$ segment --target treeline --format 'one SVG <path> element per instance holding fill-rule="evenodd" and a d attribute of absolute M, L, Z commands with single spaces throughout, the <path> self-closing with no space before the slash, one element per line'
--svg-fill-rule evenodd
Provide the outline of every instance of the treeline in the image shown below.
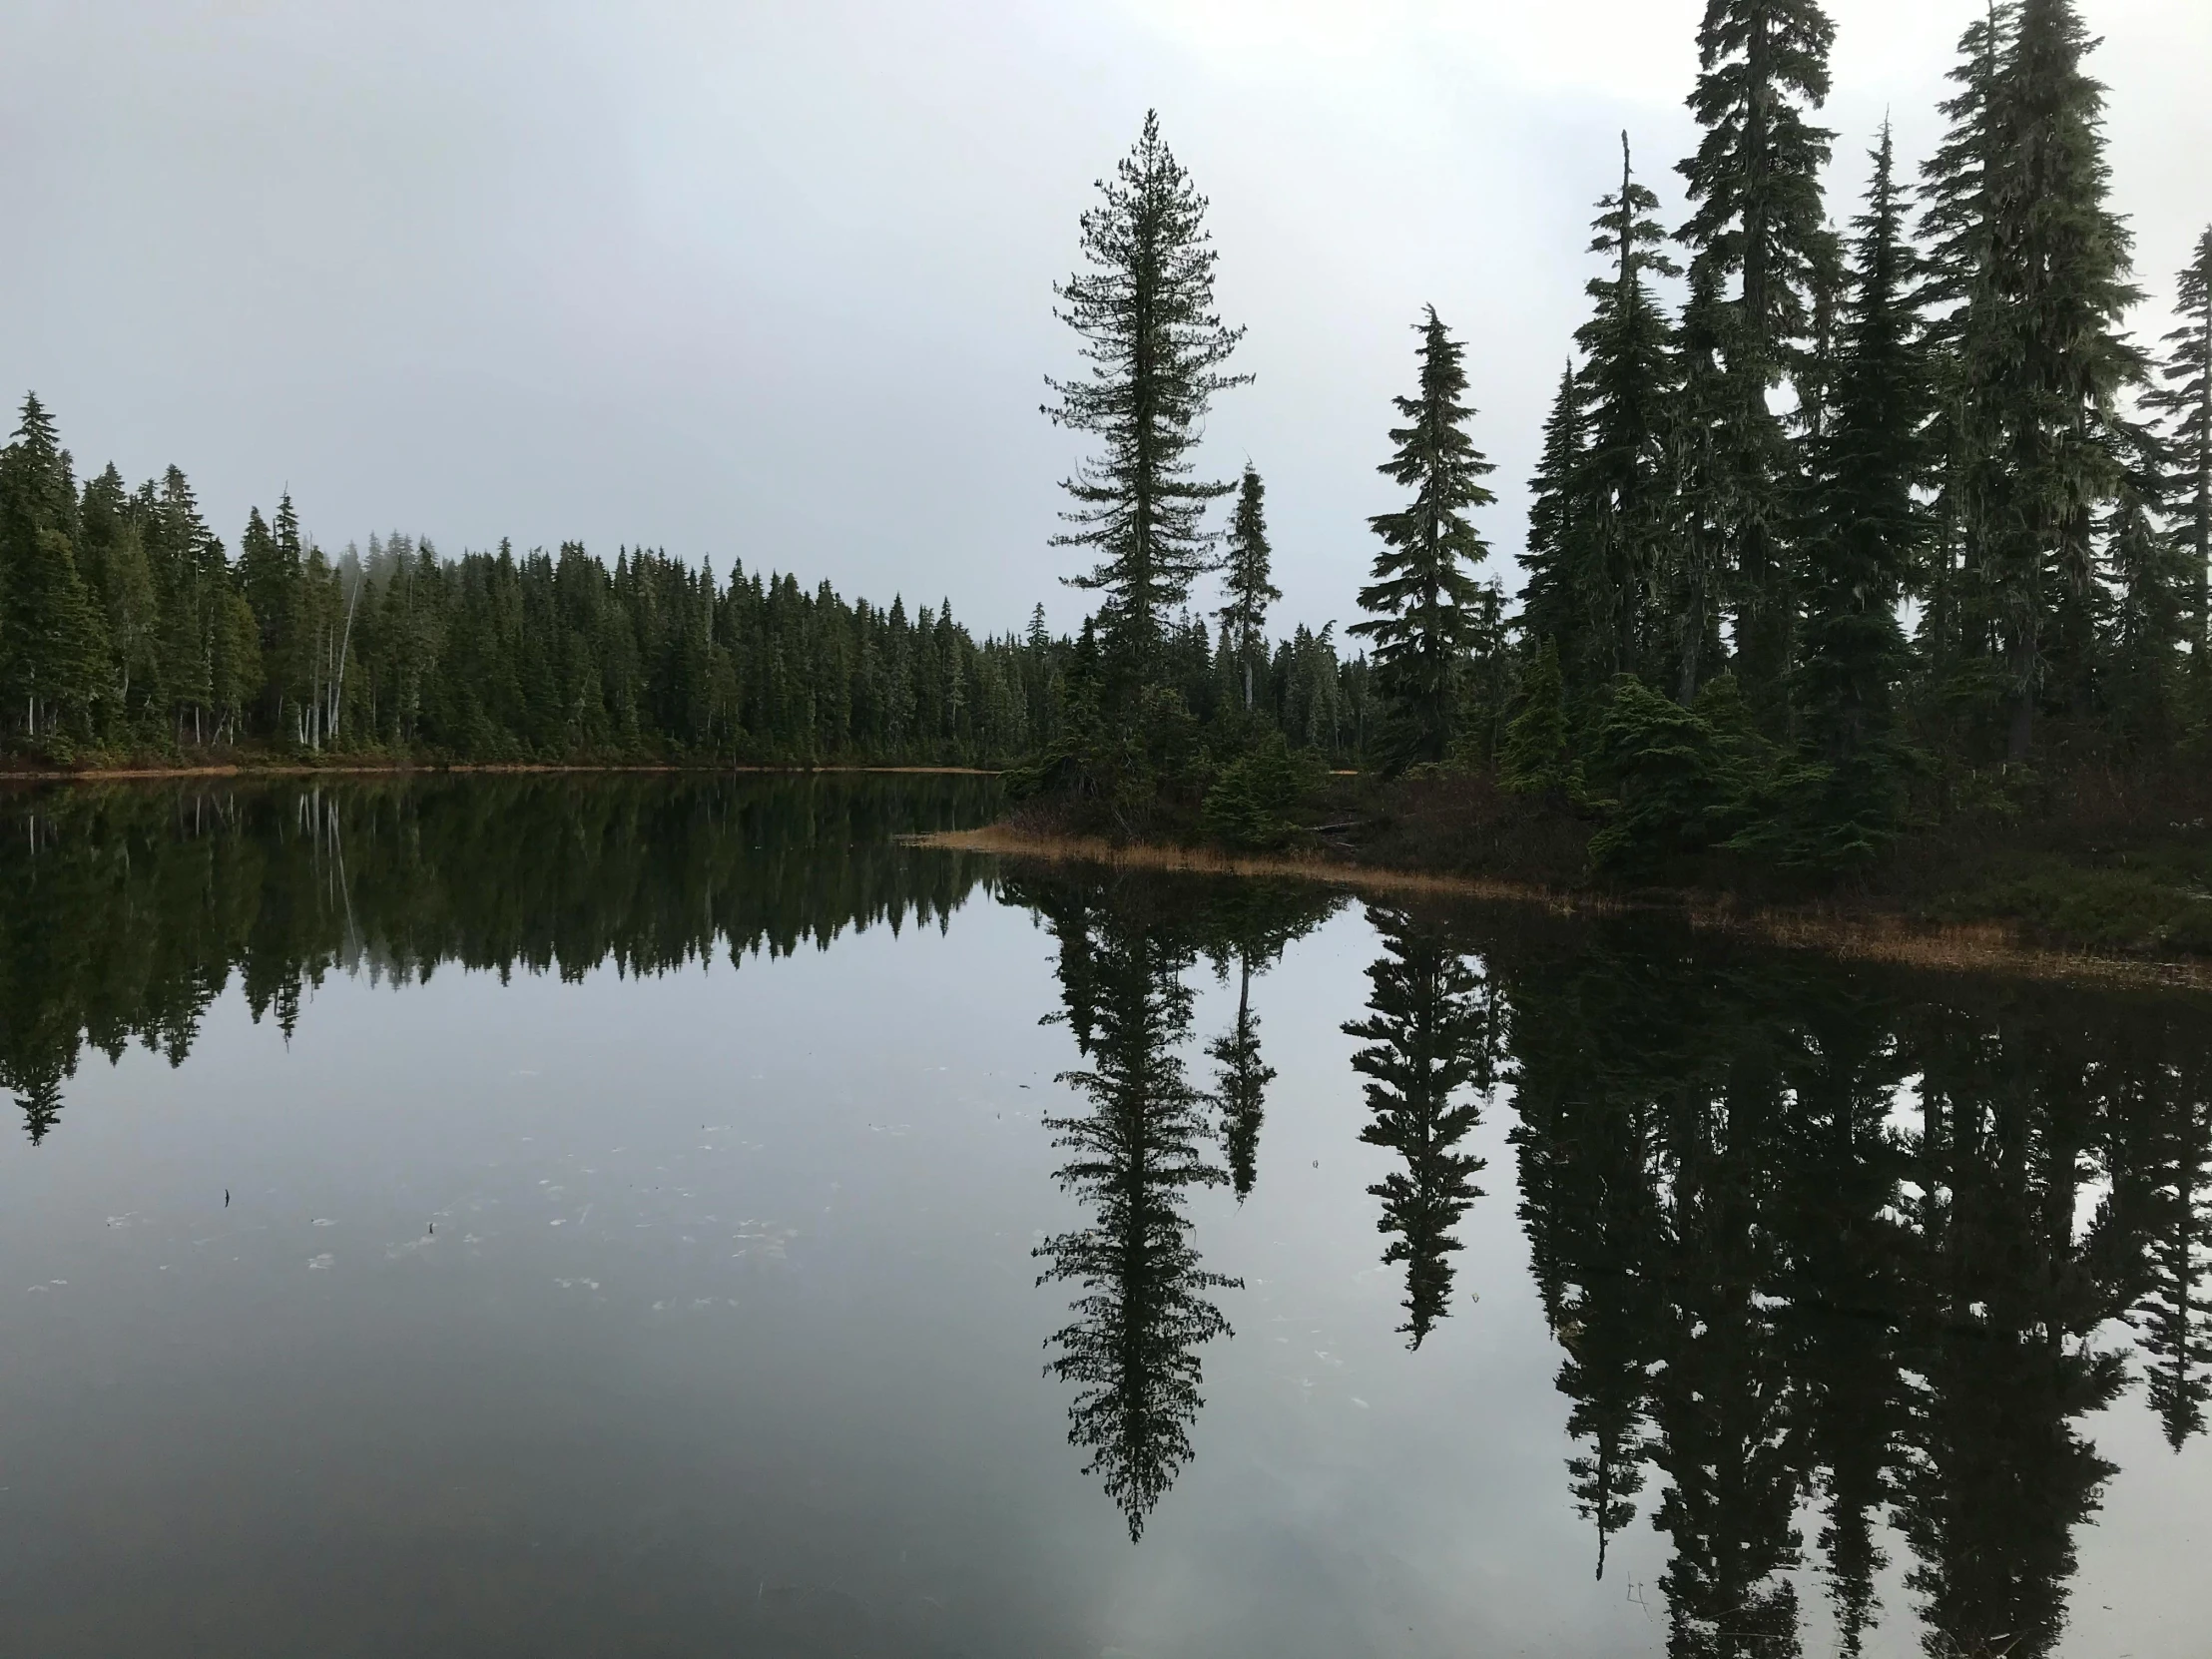
<path fill-rule="evenodd" d="M 629 974 L 658 974 L 720 957 L 783 956 L 873 925 L 942 924 L 985 874 L 982 857 L 906 848 L 897 836 L 984 823 L 996 799 L 987 778 L 613 780 L 528 778 L 172 790 L 73 785 L 13 798 L 0 818 L 0 1087 L 18 1096 L 34 1142 L 51 1130 L 86 1047 L 116 1059 L 137 1042 L 183 1063 L 209 1006 L 235 982 L 255 1018 L 272 1017 L 288 1035 L 306 994 L 332 972 L 356 972 L 402 984 L 427 979 L 440 966 L 578 977 L 603 964 Z"/>
<path fill-rule="evenodd" d="M 430 542 L 398 533 L 332 559 L 303 532 L 287 494 L 270 519 L 254 510 L 233 556 L 207 524 L 179 468 L 132 491 L 112 464 L 79 489 L 50 415 L 33 395 L 0 462 L 0 731 L 54 761 L 88 750 L 167 753 L 251 743 L 305 755 L 379 754 L 475 762 L 627 760 L 1000 764 L 1054 742 L 1062 728 L 1073 642 L 1047 633 L 1040 608 L 1024 633 L 976 638 L 942 606 L 883 607 L 734 564 L 727 579 L 656 550 L 622 548 L 611 567 L 581 547 L 441 557 Z M 1336 756 L 1358 749 L 1364 668 L 1340 661 L 1331 635 L 1301 630 L 1260 655 L 1256 691 L 1297 741 Z M 1191 703 L 1205 710 L 1244 685 L 1250 663 L 1216 649 L 1203 620 L 1181 618 L 1171 658 Z"/>
<path fill-rule="evenodd" d="M 1600 828 L 1589 845 L 1599 864 L 1630 873 L 1717 850 L 1824 871 L 1863 865 L 1909 828 L 1960 810 L 2036 811 L 2038 775 L 2096 770 L 2169 781 L 2204 767 L 2212 713 L 2212 230 L 2199 241 L 2174 292 L 2180 325 L 2153 350 L 2129 337 L 2131 234 L 2109 205 L 2101 88 L 2073 0 L 1996 0 L 1963 36 L 1943 142 L 1910 181 L 1884 126 L 1849 234 L 1832 223 L 1823 188 L 1835 135 L 1819 125 L 1835 29 L 1819 0 L 1710 0 L 1699 34 L 1698 150 L 1679 164 L 1687 218 L 1670 232 L 1628 154 L 1595 222 L 1599 271 L 1543 435 L 1517 615 L 1477 572 L 1491 550 L 1477 528 L 1492 466 L 1472 440 L 1467 349 L 1430 306 L 1417 321 L 1416 373 L 1382 467 L 1403 504 L 1371 520 L 1381 546 L 1352 631 L 1371 645 L 1374 706 L 1361 748 L 1391 773 L 1424 767 L 1479 774 Z M 1125 830 L 1190 825 L 1279 838 L 1310 775 L 1271 759 L 1267 724 L 1210 726 L 1161 669 L 1169 617 L 1202 575 L 1221 574 L 1233 638 L 1272 599 L 1260 486 L 1201 479 L 1191 457 L 1243 333 L 1216 314 L 1206 205 L 1152 120 L 1081 225 L 1086 268 L 1057 289 L 1087 364 L 1048 413 L 1098 440 L 1093 458 L 1070 480 L 1067 543 L 1098 559 L 1070 579 L 1099 593 L 1100 686 L 1045 773 L 1060 798 Z M 1206 504 L 1235 494 L 1230 523 L 1216 530 Z"/>
<path fill-rule="evenodd" d="M 1690 103 L 1706 135 L 1680 171 L 1690 216 L 1670 237 L 1628 158 L 1594 225 L 1603 268 L 1554 403 L 1533 488 L 1516 721 L 1498 756 L 1506 783 L 1605 816 L 1594 852 L 1625 867 L 1712 845 L 1823 867 L 1864 862 L 1918 816 L 2032 787 L 2030 768 L 2108 767 L 2145 777 L 2202 764 L 2212 709 L 2212 230 L 2200 239 L 2175 290 L 2181 325 L 2154 351 L 2129 338 L 2131 233 L 2109 207 L 2102 88 L 2085 66 L 2093 46 L 2071 0 L 1993 3 L 1961 39 L 1943 141 L 1910 183 L 1883 128 L 1849 237 L 1831 224 L 1821 190 L 1833 135 L 1814 120 L 1827 94 L 1833 26 L 1816 0 L 1714 0 L 1699 38 L 1701 74 Z"/>

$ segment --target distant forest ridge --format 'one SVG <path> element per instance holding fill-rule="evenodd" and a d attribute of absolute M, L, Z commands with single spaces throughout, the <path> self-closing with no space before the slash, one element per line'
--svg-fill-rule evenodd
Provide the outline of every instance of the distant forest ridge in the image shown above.
<path fill-rule="evenodd" d="M 1040 605 L 1023 632 L 977 638 L 942 606 L 877 605 L 734 562 L 726 578 L 657 550 L 621 548 L 611 566 L 582 546 L 439 555 L 430 541 L 397 533 L 332 557 L 302 533 L 288 493 L 271 518 L 254 509 L 233 555 L 205 520 L 179 468 L 132 490 L 112 464 L 79 489 L 50 415 L 34 394 L 0 466 L 8 510 L 0 545 L 0 728 L 61 760 L 84 748 L 169 750 L 255 741 L 309 754 L 387 752 L 475 761 L 689 759 L 764 762 L 1001 763 L 1053 740 L 1070 640 L 1048 633 Z M 1299 630 L 1272 653 L 1266 691 L 1286 730 L 1332 754 L 1357 749 L 1364 671 L 1340 660 L 1331 637 Z M 1189 618 L 1175 640 L 1190 695 L 1203 704 L 1218 678 L 1205 624 Z"/>

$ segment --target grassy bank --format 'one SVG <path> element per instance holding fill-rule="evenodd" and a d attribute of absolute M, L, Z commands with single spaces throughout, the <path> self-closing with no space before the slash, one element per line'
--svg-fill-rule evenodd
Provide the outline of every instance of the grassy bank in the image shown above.
<path fill-rule="evenodd" d="M 1846 879 L 1814 879 L 1716 850 L 1674 860 L 1660 873 L 1638 882 L 1593 873 L 1589 844 L 1597 825 L 1567 805 L 1505 793 L 1485 776 L 1439 773 L 1384 781 L 1370 776 L 1332 775 L 1311 791 L 1291 825 L 1265 846 L 1225 846 L 1196 816 L 1161 813 L 1134 832 L 1101 820 L 1095 806 L 1061 797 L 1032 799 L 996 827 L 955 839 L 969 849 L 1169 868 L 1307 876 L 1376 891 L 1432 891 L 1527 902 L 1590 913 L 1662 907 L 1703 925 L 1868 959 L 2034 974 L 2212 986 L 2212 832 L 2189 785 L 2147 792 L 2091 776 L 1956 808 L 1942 824 L 1923 826 Z"/>

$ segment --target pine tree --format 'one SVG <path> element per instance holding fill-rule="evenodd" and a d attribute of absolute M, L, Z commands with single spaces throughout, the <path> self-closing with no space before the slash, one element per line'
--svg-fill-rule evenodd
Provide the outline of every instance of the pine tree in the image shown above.
<path fill-rule="evenodd" d="M 1769 387 L 1796 366 L 1796 347 L 1810 329 L 1811 290 L 1826 239 L 1820 184 L 1832 135 L 1806 119 L 1827 98 L 1834 27 L 1818 0 L 1709 0 L 1699 34 L 1700 77 L 1688 104 L 1705 132 L 1697 153 L 1679 165 L 1695 212 L 1680 234 L 1693 253 L 1692 276 L 1708 271 L 1738 282 L 1722 345 L 1730 394 L 1727 418 L 1718 426 L 1734 485 L 1726 533 L 1736 587 L 1737 674 L 1756 708 L 1779 707 L 1792 654 L 1796 597 L 1788 537 L 1789 459 L 1781 425 L 1768 406 Z"/>
<path fill-rule="evenodd" d="M 1418 325 L 1419 395 L 1392 399 L 1407 424 L 1389 432 L 1397 452 L 1378 470 L 1415 493 L 1405 509 L 1376 516 L 1369 522 L 1384 545 L 1373 564 L 1374 581 L 1360 591 L 1359 602 L 1372 618 L 1352 625 L 1351 631 L 1373 639 L 1381 687 L 1395 709 L 1399 726 L 1391 748 L 1395 763 L 1443 760 L 1451 742 L 1456 671 L 1473 634 L 1481 591 L 1466 567 L 1478 564 L 1489 551 L 1465 515 L 1496 498 L 1478 479 L 1493 470 L 1463 429 L 1473 411 L 1459 400 L 1467 385 L 1461 350 L 1431 305 Z"/>
<path fill-rule="evenodd" d="M 1160 136 L 1157 114 L 1148 111 L 1139 141 L 1099 190 L 1103 200 L 1081 217 L 1082 251 L 1091 268 L 1056 285 L 1058 316 L 1078 333 L 1089 375 L 1046 381 L 1060 401 L 1044 410 L 1055 423 L 1099 438 L 1103 451 L 1063 483 L 1076 505 L 1062 517 L 1075 528 L 1055 538 L 1054 545 L 1096 549 L 1101 561 L 1071 585 L 1102 593 L 1099 635 L 1121 696 L 1158 684 L 1166 623 L 1209 562 L 1211 539 L 1202 522 L 1205 506 L 1235 486 L 1194 478 L 1192 459 L 1213 394 L 1251 379 L 1222 371 L 1244 330 L 1224 327 L 1212 306 L 1216 254 L 1203 224 L 1207 205 Z"/>
<path fill-rule="evenodd" d="M 1223 648 L 1241 668 L 1243 706 L 1248 712 L 1254 707 L 1254 659 L 1264 660 L 1266 651 L 1265 626 L 1269 605 L 1283 596 L 1271 581 L 1271 550 L 1265 525 L 1263 480 L 1249 461 L 1241 478 L 1238 500 L 1228 538 L 1228 553 L 1222 571 L 1227 603 L 1216 613 L 1221 624 Z"/>
<path fill-rule="evenodd" d="M 1927 520 L 1915 493 L 1927 471 L 1923 448 L 1930 401 L 1928 370 L 1911 301 L 1916 279 L 1888 124 L 1884 124 L 1865 213 L 1857 219 L 1851 293 L 1822 432 L 1811 446 L 1815 529 L 1806 545 L 1803 657 L 1791 684 L 1800 737 L 1833 775 L 1818 810 L 1822 821 L 1855 845 L 1873 845 L 1895 822 L 1899 786 L 1893 745 L 1895 689 L 1906 668 L 1907 651 L 1898 609 L 1906 585 L 1919 567 Z"/>
<path fill-rule="evenodd" d="M 2208 572 L 2212 572 L 2212 227 L 2199 236 L 2191 261 L 2178 276 L 2176 308 L 2182 322 L 2164 337 L 2168 350 L 2160 367 L 2161 382 L 2143 397 L 2145 406 L 2163 416 L 2175 466 L 2169 499 L 2177 543 L 2185 565 L 2182 591 L 2187 603 L 2192 703 L 2198 720 L 2212 720 L 2212 598 L 2208 598 Z"/>
<path fill-rule="evenodd" d="M 77 498 L 69 456 L 60 447 L 52 418 L 34 394 L 26 396 L 13 440 L 0 454 L 0 709 L 21 709 L 26 737 L 34 740 L 63 725 L 87 726 L 94 701 L 106 690 L 106 646 L 99 616 L 78 572 L 75 553 Z"/>

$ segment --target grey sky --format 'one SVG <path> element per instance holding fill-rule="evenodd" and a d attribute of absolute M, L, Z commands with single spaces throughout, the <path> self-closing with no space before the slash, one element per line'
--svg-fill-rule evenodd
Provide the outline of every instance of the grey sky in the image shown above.
<path fill-rule="evenodd" d="M 1286 619 L 1351 618 L 1392 395 L 1411 379 L 1411 320 L 1429 300 L 1469 341 L 1479 432 L 1503 499 L 1483 526 L 1503 555 L 1515 549 L 1539 422 L 1584 303 L 1586 220 L 1615 175 L 1621 127 L 1675 223 L 1700 0 L 809 0 L 784 4 L 451 0 L 11 0 L 0 28 L 0 391 L 39 390 L 84 467 L 115 459 L 133 481 L 177 461 L 227 540 L 288 482 L 308 526 L 329 547 L 394 527 L 463 546 L 637 542 L 790 570 L 873 597 L 949 598 L 972 626 L 1012 627 L 1040 597 L 1061 622 L 1080 614 L 1048 539 L 1074 444 L 1037 414 L 1042 374 L 1074 364 L 1048 290 L 1076 260 L 1076 217 L 1153 104 L 1171 144 L 1213 201 L 1223 315 L 1251 328 L 1240 363 L 1259 379 L 1216 404 L 1208 447 L 1225 475 L 1249 454 L 1268 477 Z M 2083 0 L 2107 86 L 2117 202 L 2136 227 L 2145 336 L 2162 330 L 2172 276 L 2212 211 L 2212 7 L 2203 0 Z M 1887 107 L 1909 165 L 1929 151 L 1955 37 L 1981 0 L 1834 0 L 1839 221 L 1855 210 L 1868 145 Z"/>

